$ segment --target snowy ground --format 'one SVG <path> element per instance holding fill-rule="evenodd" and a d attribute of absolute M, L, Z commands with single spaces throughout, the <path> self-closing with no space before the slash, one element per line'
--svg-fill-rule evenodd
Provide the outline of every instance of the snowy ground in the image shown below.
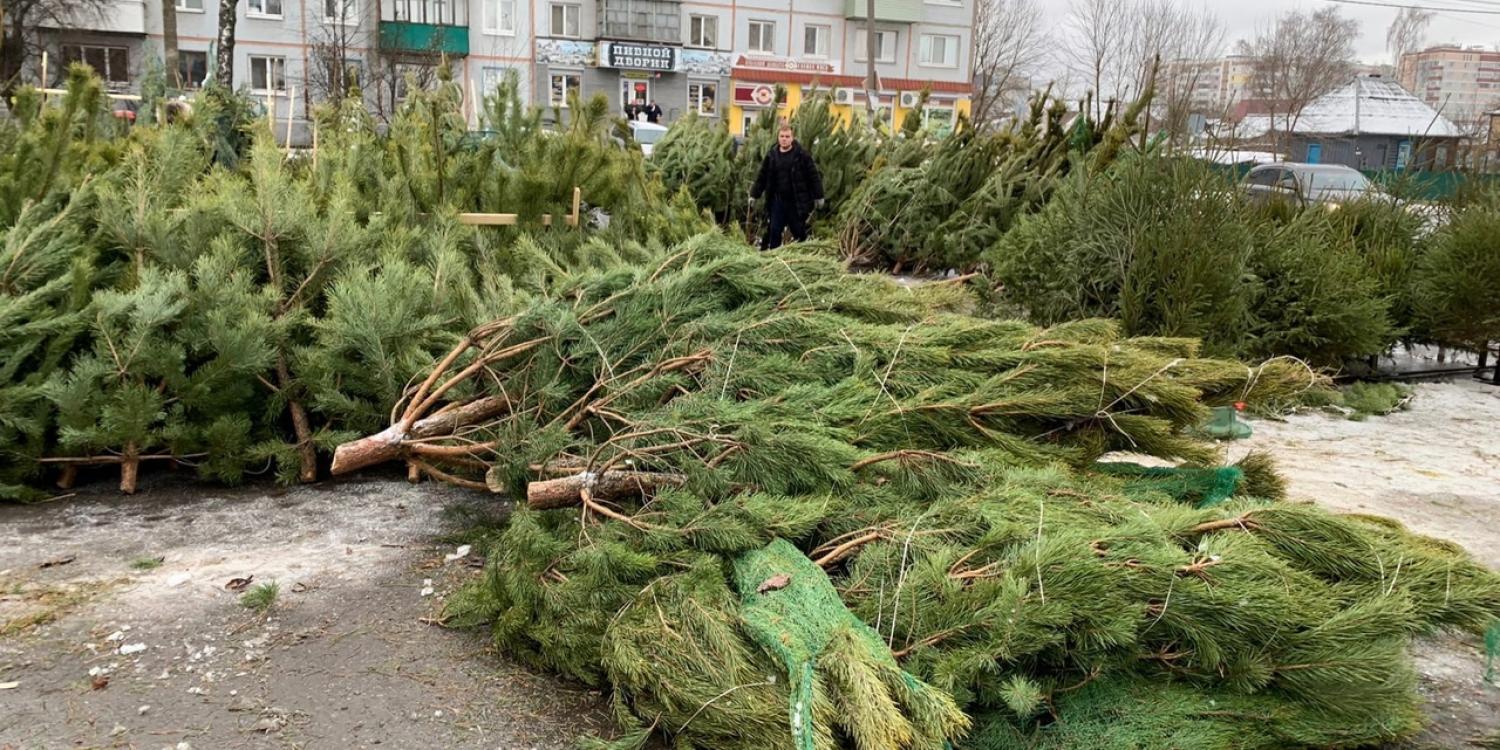
<path fill-rule="evenodd" d="M 122 499 L 105 485 L 85 490 L 78 498 L 36 507 L 0 507 L 0 623 L 39 618 L 56 618 L 0 638 L 0 688 L 0 725 L 0 749 L 63 748 L 256 748 L 571 748 L 575 736 L 608 726 L 599 694 L 524 669 L 492 654 L 481 635 L 451 632 L 423 622 L 437 612 L 441 598 L 472 570 L 465 559 L 444 560 L 457 549 L 435 540 L 445 529 L 444 508 L 491 513 L 499 504 L 491 497 L 433 485 L 413 486 L 397 480 L 333 483 L 290 490 L 208 491 L 184 480 L 155 476 L 138 497 Z M 277 581 L 282 593 L 268 617 L 244 610 L 225 583 L 252 574 L 255 582 Z M 160 556 L 164 563 L 152 571 L 135 570 L 131 561 Z"/>
<path fill-rule="evenodd" d="M 483 495 L 427 484 L 416 487 L 394 479 L 371 479 L 284 490 L 213 490 L 172 475 L 147 474 L 140 496 L 122 499 L 104 482 L 86 486 L 75 498 L 33 507 L 0 506 L 0 750 L 43 748 L 358 748 L 565 748 L 578 736 L 608 725 L 604 701 L 586 688 L 532 673 L 489 651 L 482 636 L 444 630 L 422 622 L 472 569 L 437 538 L 450 527 L 445 508 L 473 514 L 503 512 L 504 503 Z M 1288 478 L 1292 495 L 1340 510 L 1393 516 L 1419 532 L 1457 541 L 1490 566 L 1500 567 L 1500 446 L 1492 435 L 1500 420 L 1500 390 L 1468 381 L 1420 386 L 1410 411 L 1359 423 L 1316 414 L 1254 423 L 1255 436 L 1231 447 L 1231 460 L 1252 447 L 1272 451 Z M 1414 748 L 1462 748 L 1500 732 L 1500 689 L 1483 683 L 1478 642 L 1443 636 L 1421 642 L 1414 649 L 1433 723 Z M 280 602 L 267 618 L 248 613 L 223 584 L 248 575 L 281 584 Z M 154 570 L 134 570 L 133 560 L 163 557 Z"/>
<path fill-rule="evenodd" d="M 1419 384 L 1408 410 L 1358 423 L 1319 414 L 1297 415 L 1281 421 L 1255 420 L 1253 437 L 1234 446 L 1229 457 L 1236 458 L 1250 449 L 1270 450 L 1288 481 L 1291 498 L 1312 501 L 1339 511 L 1395 518 L 1416 532 L 1458 543 L 1487 565 L 1500 570 L 1500 388 L 1465 378 L 1448 383 Z M 1478 639 L 1443 636 L 1418 642 L 1413 652 L 1429 702 L 1430 726 L 1417 746 L 1435 748 L 1495 747 L 1479 743 L 1500 737 L 1500 687 L 1484 683 L 1482 645 Z"/>

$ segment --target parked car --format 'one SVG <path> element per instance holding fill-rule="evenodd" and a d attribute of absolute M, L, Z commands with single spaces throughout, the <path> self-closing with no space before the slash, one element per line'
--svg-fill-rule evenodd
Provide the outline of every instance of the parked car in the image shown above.
<path fill-rule="evenodd" d="M 628 121 L 633 139 L 639 144 L 645 157 L 649 158 L 652 154 L 654 145 L 668 132 L 668 127 L 639 120 Z"/>
<path fill-rule="evenodd" d="M 1278 197 L 1301 203 L 1319 203 L 1336 205 L 1364 198 L 1386 199 L 1386 195 L 1359 171 L 1343 165 L 1290 163 L 1278 163 L 1258 166 L 1250 170 L 1243 183 L 1250 198 L 1256 201 L 1267 201 Z"/>

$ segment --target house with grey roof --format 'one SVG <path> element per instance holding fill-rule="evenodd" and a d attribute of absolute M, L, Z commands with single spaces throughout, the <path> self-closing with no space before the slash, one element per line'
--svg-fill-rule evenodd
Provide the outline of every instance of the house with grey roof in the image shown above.
<path fill-rule="evenodd" d="M 1289 125 L 1286 114 L 1247 114 L 1234 128 L 1239 140 L 1275 142 L 1289 161 L 1341 164 L 1368 171 L 1450 169 L 1458 159 L 1459 145 L 1467 135 L 1454 123 L 1391 79 L 1375 76 L 1358 76 L 1343 86 L 1312 102 Z"/>

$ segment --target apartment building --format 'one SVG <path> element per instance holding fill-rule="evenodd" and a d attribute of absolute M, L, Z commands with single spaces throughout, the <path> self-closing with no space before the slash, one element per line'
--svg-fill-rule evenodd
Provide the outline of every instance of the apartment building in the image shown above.
<path fill-rule="evenodd" d="M 343 89 L 351 79 L 363 85 L 368 102 L 381 113 L 389 113 L 404 96 L 409 72 L 430 83 L 441 60 L 447 59 L 466 96 L 471 121 L 477 122 L 478 110 L 472 103 L 499 84 L 507 70 L 516 72 L 528 97 L 531 86 L 533 36 L 527 0 L 238 0 L 232 81 L 274 108 L 278 122 L 292 121 L 290 130 L 277 126 L 278 137 L 290 131 L 295 142 L 307 142 L 307 111 L 334 88 Z M 63 28 L 47 30 L 43 41 L 50 61 L 45 75 L 52 86 L 62 81 L 68 62 L 83 61 L 94 67 L 111 91 L 137 92 L 151 65 L 160 65 L 164 37 L 161 0 L 112 0 L 105 15 L 74 18 Z M 216 0 L 174 0 L 181 79 L 189 90 L 198 87 L 211 74 L 218 29 L 218 6 Z"/>
<path fill-rule="evenodd" d="M 1254 59 L 1243 55 L 1229 55 L 1224 57 L 1204 60 L 1181 60 L 1170 62 L 1163 66 L 1162 80 L 1171 87 L 1177 98 L 1187 102 L 1192 111 L 1212 117 L 1229 113 L 1240 103 L 1257 97 L 1253 93 Z"/>
<path fill-rule="evenodd" d="M 1462 124 L 1477 125 L 1484 119 L 1485 113 L 1500 105 L 1500 52 L 1479 47 L 1439 46 L 1401 56 L 1398 72 L 1400 83 L 1430 106 L 1440 111 L 1450 119 Z"/>
<path fill-rule="evenodd" d="M 837 114 L 849 118 L 865 110 L 864 77 L 868 68 L 866 0 L 750 0 L 678 2 L 674 0 L 600 0 L 596 3 L 551 0 L 536 30 L 537 103 L 563 105 L 573 90 L 587 97 L 601 91 L 621 110 L 631 101 L 656 101 L 670 120 L 689 112 L 726 119 L 732 132 L 740 135 L 760 113 L 770 109 L 786 115 L 814 91 L 835 91 Z M 875 5 L 876 68 L 881 84 L 877 101 L 879 116 L 896 124 L 918 103 L 921 90 L 929 90 L 924 117 L 950 122 L 960 113 L 967 113 L 972 86 L 971 40 L 975 0 L 879 0 Z"/>
<path fill-rule="evenodd" d="M 274 106 L 278 120 L 293 120 L 294 140 L 304 140 L 307 111 L 342 77 L 336 71 L 354 70 L 373 106 L 388 111 L 404 96 L 408 72 L 428 81 L 439 60 L 447 59 L 467 96 L 471 122 L 478 123 L 476 101 L 512 72 L 519 77 L 523 96 L 536 104 L 566 108 L 573 92 L 587 98 L 602 92 L 621 113 L 629 101 L 656 101 L 670 121 L 691 112 L 725 120 L 737 135 L 764 110 L 786 115 L 813 91 L 836 91 L 838 114 L 853 118 L 865 110 L 867 0 L 404 0 L 239 0 L 233 81 Z M 876 0 L 876 68 L 881 84 L 876 104 L 877 115 L 897 125 L 929 90 L 922 116 L 942 123 L 967 113 L 972 85 L 972 26 L 975 0 Z M 113 90 L 136 91 L 150 64 L 161 59 L 163 0 L 112 0 L 109 11 L 99 18 L 83 18 L 47 34 L 50 83 L 58 83 L 68 62 L 79 60 L 92 64 Z M 175 3 L 181 77 L 192 87 L 210 74 L 218 25 L 216 0 L 170 0 Z"/>

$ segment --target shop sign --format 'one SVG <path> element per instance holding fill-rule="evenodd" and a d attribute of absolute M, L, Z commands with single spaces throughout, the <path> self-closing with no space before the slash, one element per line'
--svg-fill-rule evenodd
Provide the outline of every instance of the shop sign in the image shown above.
<path fill-rule="evenodd" d="M 745 69 L 779 71 L 809 74 L 838 74 L 838 67 L 833 61 L 815 61 L 759 55 L 752 56 L 744 55 L 739 58 L 735 67 Z"/>
<path fill-rule="evenodd" d="M 746 107 L 770 107 L 778 104 L 775 87 L 773 84 L 737 84 L 734 88 L 734 103 L 739 106 Z"/>
<path fill-rule="evenodd" d="M 663 72 L 674 72 L 677 68 L 678 48 L 670 46 L 623 42 L 609 42 L 601 44 L 604 49 L 599 61 L 602 67 Z"/>

